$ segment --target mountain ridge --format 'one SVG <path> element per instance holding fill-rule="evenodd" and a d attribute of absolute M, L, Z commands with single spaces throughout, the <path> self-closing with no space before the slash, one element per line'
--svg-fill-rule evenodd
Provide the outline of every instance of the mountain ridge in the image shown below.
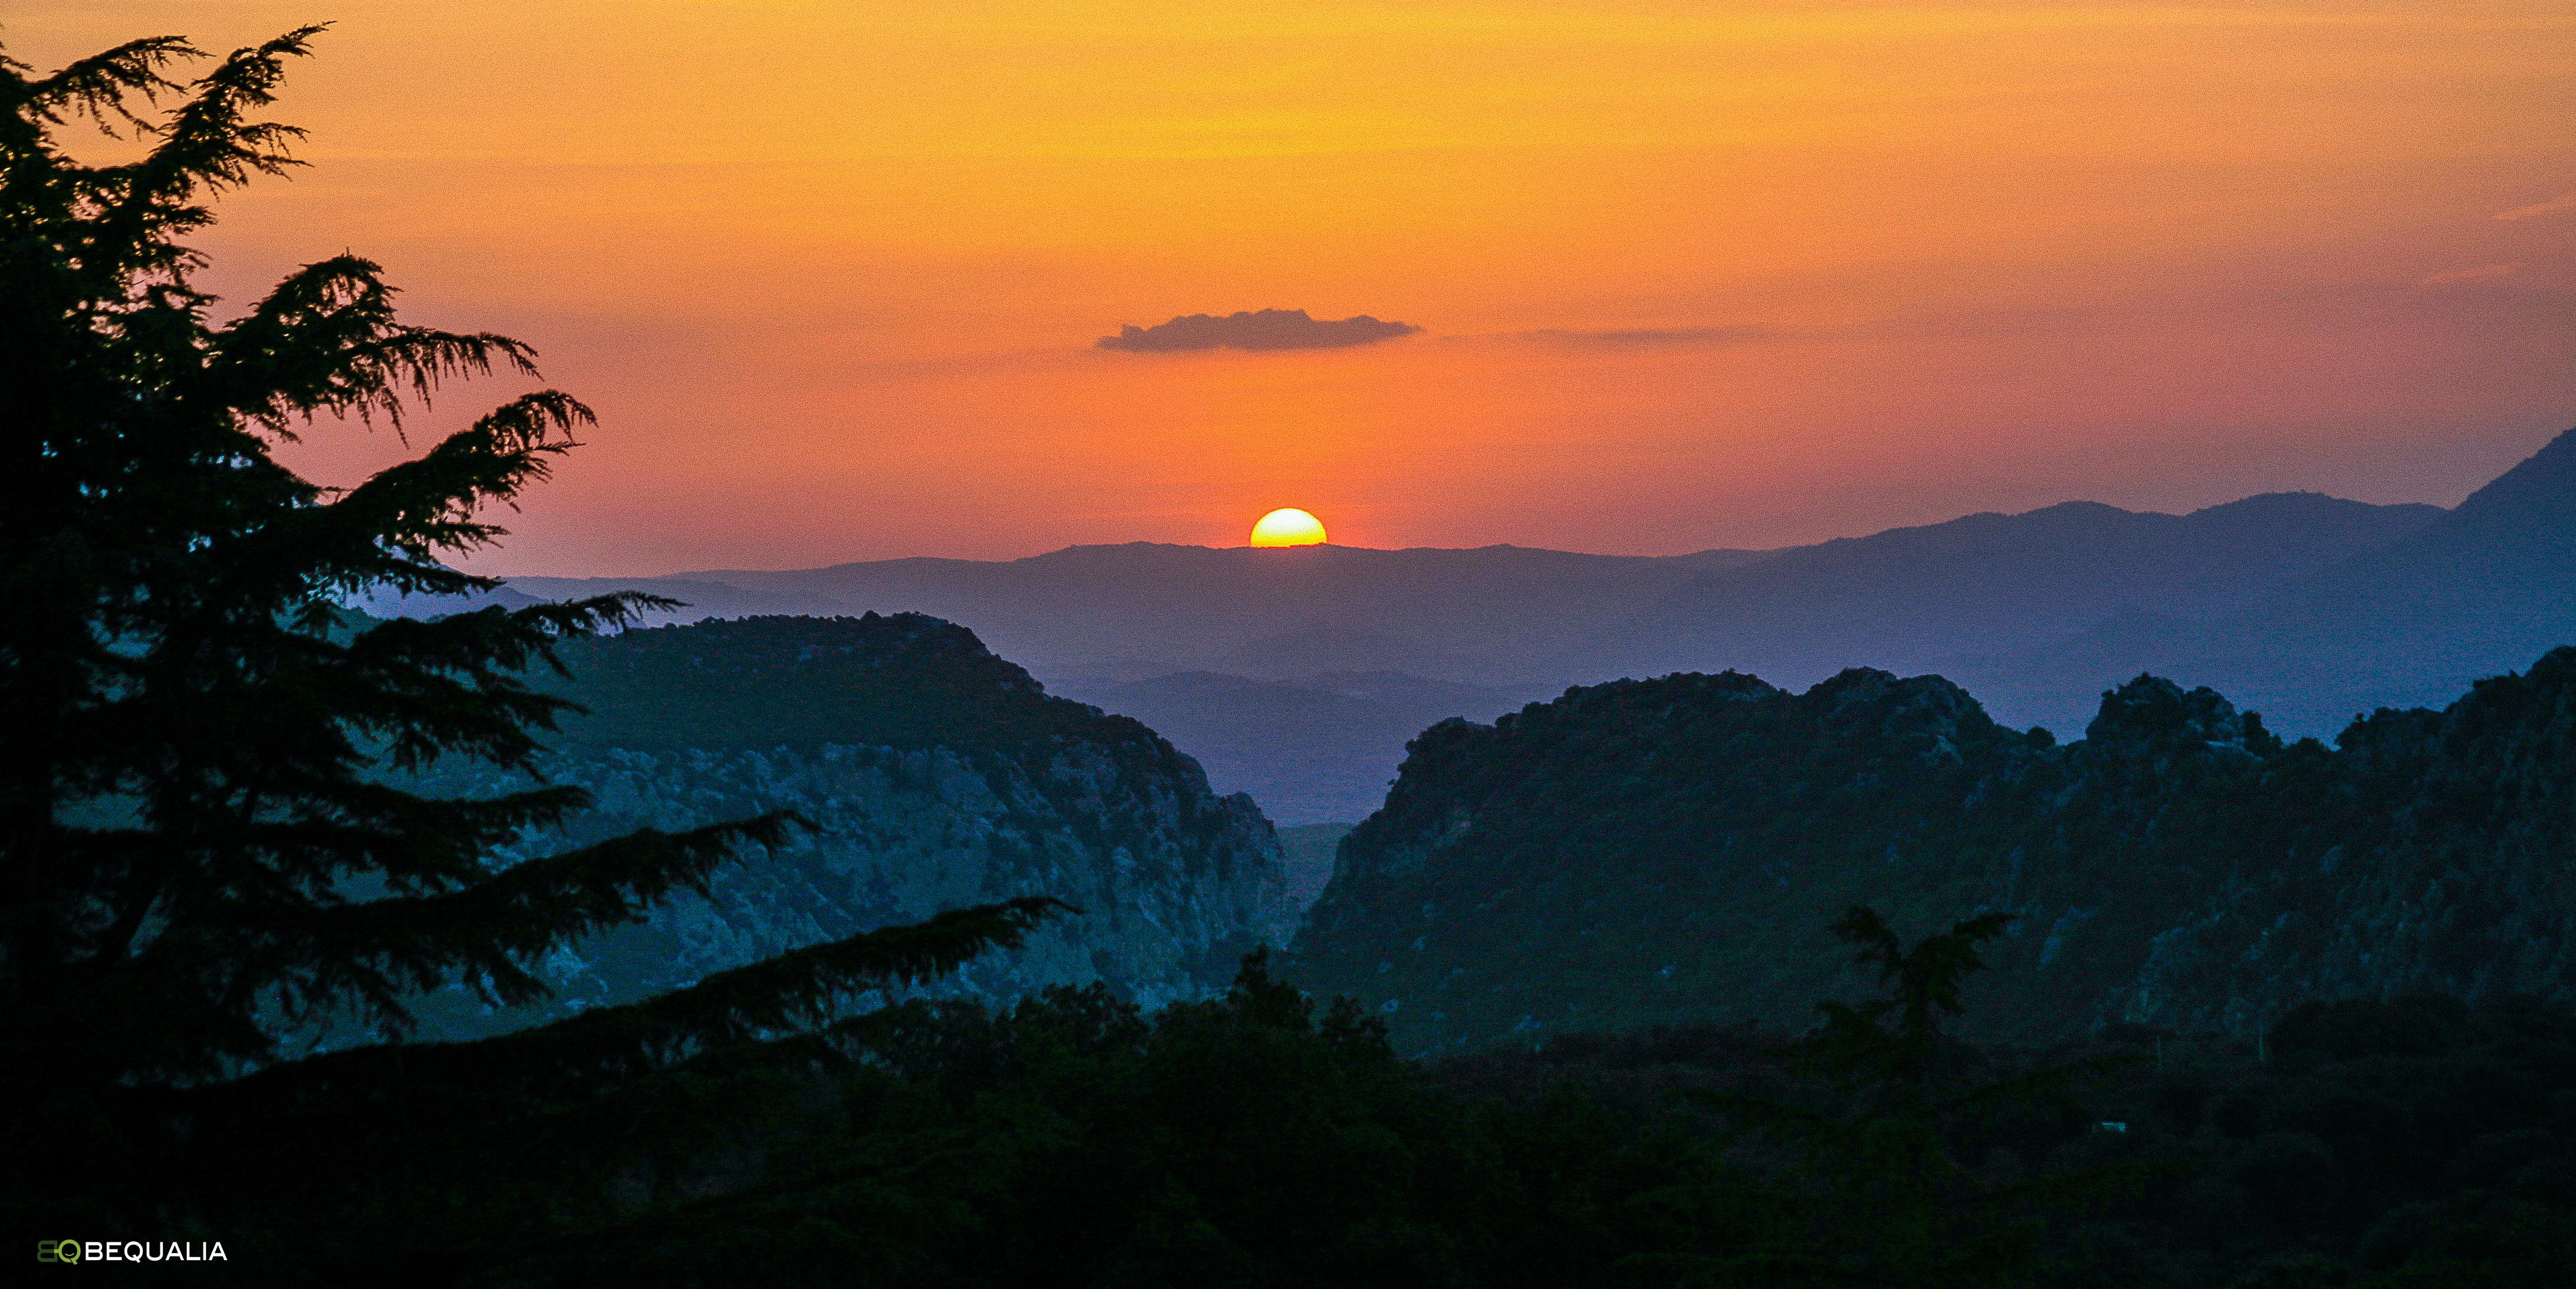
<path fill-rule="evenodd" d="M 717 872 L 704 896 L 687 894 L 655 908 L 647 920 L 566 947 L 541 964 L 560 1001 L 511 1013 L 478 1009 L 460 985 L 430 996 L 421 1012 L 434 1037 L 465 1037 L 631 1000 L 814 943 L 930 917 L 948 908 L 1028 895 L 1054 896 L 1084 910 L 1039 929 L 1019 948 L 978 959 L 931 992 L 1005 1002 L 1044 987 L 1105 981 L 1117 994 L 1151 1004 L 1221 991 L 1240 953 L 1283 938 L 1294 922 L 1278 833 L 1247 796 L 1214 793 L 1196 763 L 1144 725 L 1055 695 L 961 626 L 916 614 L 833 619 L 765 617 L 636 630 L 566 645 L 567 676 L 546 684 L 588 710 L 565 719 L 536 768 L 546 780 L 589 790 L 593 808 L 498 848 L 503 863 L 647 827 L 673 831 L 716 820 L 790 809 L 815 825 Z M 459 795 L 505 792 L 527 781 L 484 764 L 445 764 L 427 781 Z"/>
<path fill-rule="evenodd" d="M 2453 512 L 2425 505 L 2372 505 L 2309 492 L 2263 493 L 2174 515 L 2076 500 L 2013 514 L 1990 512 L 1768 552 L 1715 549 L 1677 556 L 1607 556 L 1500 544 L 1469 548 L 1220 548 L 1149 542 L 1082 545 L 1001 562 L 918 557 L 794 570 L 704 572 L 657 579 L 519 579 L 502 594 L 551 598 L 619 589 L 656 590 L 693 603 L 674 617 L 920 610 L 963 623 L 1054 688 L 1100 696 L 1177 676 L 1230 675 L 1242 683 L 1165 682 L 1166 693 L 1194 686 L 1204 705 L 1184 712 L 1132 688 L 1122 697 L 1176 730 L 1229 790 L 1257 788 L 1301 823 L 1360 818 L 1395 771 L 1400 744 L 1375 729 L 1380 716 L 1316 685 L 1327 673 L 1391 672 L 1527 698 L 1619 677 L 1733 668 L 1807 685 L 1851 666 L 1944 673 L 1970 685 L 2000 718 L 2064 730 L 2082 726 L 2102 691 L 2146 669 L 2226 689 L 2292 734 L 2330 734 L 2377 705 L 2427 703 L 2576 636 L 2576 486 L 2576 431 L 2556 436 Z M 1265 721 L 1313 729 L 1344 718 L 1350 752 L 1328 763 L 1298 751 L 1260 757 Z M 1283 687 L 1308 693 L 1303 709 L 1283 715 Z"/>
<path fill-rule="evenodd" d="M 2150 668 L 2229 688 L 2299 729 L 2329 729 L 2375 707 L 2426 703 L 2576 637 L 2576 430 L 2569 430 L 2447 512 L 2393 542 L 2348 556 L 2210 621 L 2179 621 L 2164 615 L 2110 621 L 2050 646 L 1978 660 L 1962 669 L 1964 679 L 2020 697 L 2009 705 L 2021 712 L 2076 703 L 2107 668 Z"/>
<path fill-rule="evenodd" d="M 2442 709 L 2383 709 L 2348 726 L 2335 745 L 2282 739 L 2216 691 L 2143 675 L 2104 695 L 2079 741 L 2003 725 L 1951 680 L 1854 668 L 1797 693 L 1736 672 L 1586 686 L 1485 725 L 1448 721 L 1417 738 L 1384 807 L 1341 840 L 1331 882 L 1306 917 L 1283 969 L 1310 989 L 1354 994 L 1417 1053 L 1684 1022 L 1798 1024 L 1814 999 L 1865 987 L 1823 928 L 1846 907 L 1865 903 L 1918 934 L 1985 910 L 2016 915 L 1969 1007 L 1982 1035 L 2055 1042 L 2121 1023 L 2251 1034 L 2304 1000 L 2433 992 L 2576 999 L 2576 900 L 2563 876 L 2576 862 L 2576 645 L 2475 685 Z"/>

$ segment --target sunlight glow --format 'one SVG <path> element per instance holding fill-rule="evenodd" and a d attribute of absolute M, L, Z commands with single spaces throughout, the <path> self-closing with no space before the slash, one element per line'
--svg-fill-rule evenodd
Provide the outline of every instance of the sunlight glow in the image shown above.
<path fill-rule="evenodd" d="M 1323 0 L 960 0 L 374 0 L 345 10 L 262 116 L 306 128 L 295 177 L 236 190 L 200 239 L 219 313 L 341 249 L 382 259 L 414 321 L 492 324 L 540 348 L 547 380 L 597 408 L 586 448 L 473 568 L 533 576 L 802 567 L 917 555 L 1009 559 L 1070 545 L 1146 540 L 1229 547 L 1282 495 L 1333 509 L 1338 541 L 1375 547 L 1517 545 L 1635 554 L 1781 546 L 2078 499 L 2183 511 L 2274 488 L 2451 504 L 2575 421 L 2576 9 L 2568 0 L 1744 0 Z M 7 56 L 46 70 L 151 31 L 228 51 L 335 10 L 306 0 L 0 0 Z M 1340 348 L 1148 354 L 1095 349 L 1123 325 L 1269 308 L 1403 320 L 1419 339 Z M 310 432 L 284 458 L 320 483 L 344 487 L 415 452 L 401 435 Z"/>
<path fill-rule="evenodd" d="M 1328 541 L 1324 527 L 1310 512 L 1295 508 L 1282 508 L 1269 512 L 1258 521 L 1251 532 L 1249 544 L 1255 547 L 1286 547 L 1322 544 Z"/>

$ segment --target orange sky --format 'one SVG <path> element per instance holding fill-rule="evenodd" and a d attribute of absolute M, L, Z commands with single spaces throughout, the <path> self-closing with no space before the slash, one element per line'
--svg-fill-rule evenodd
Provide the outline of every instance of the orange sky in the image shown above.
<path fill-rule="evenodd" d="M 339 19 L 276 113 L 311 129 L 307 171 L 227 200 L 209 284 L 238 298 L 298 263 L 350 248 L 384 261 L 417 319 L 517 333 L 604 421 L 483 567 L 536 574 L 805 565 L 907 553 L 1007 557 L 1085 541 L 1238 542 L 1269 508 L 1303 506 L 1351 545 L 1527 544 L 1623 553 L 1772 545 L 2080 497 L 2171 510 L 2284 487 L 2447 504 L 2576 420 L 2576 20 L 2567 2 L 1917 5 L 1673 4 L 687 3 L 664 0 L 304 4 L 11 1 L 0 22 L 10 53 L 42 68 L 135 34 L 174 32 L 225 49 L 318 17 Z M 1406 320 L 1425 334 L 1358 349 L 1280 354 L 1129 354 L 1088 347 L 1121 324 L 1266 307 Z M 389 434 L 321 429 L 295 459 L 341 480 L 402 450 Z M 444 424 L 510 392 L 498 382 L 441 405 Z"/>

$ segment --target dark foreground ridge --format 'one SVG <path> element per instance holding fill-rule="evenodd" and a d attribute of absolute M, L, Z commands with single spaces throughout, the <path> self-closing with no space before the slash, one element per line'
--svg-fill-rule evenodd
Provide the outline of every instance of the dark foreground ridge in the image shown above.
<path fill-rule="evenodd" d="M 1851 986 L 1820 929 L 1845 905 L 1867 902 L 1919 927 L 1984 909 L 2016 914 L 1976 1010 L 1978 1032 L 2031 1041 L 2081 1036 L 2119 1022 L 2251 1036 L 2302 1000 L 2437 991 L 2474 999 L 2516 992 L 2576 999 L 2576 904 L 2564 877 L 2576 859 L 2576 649 L 2557 649 L 2524 673 L 2484 681 L 2446 710 L 2384 710 L 2354 722 L 2335 743 L 2283 741 L 2214 692 L 2144 676 L 2109 694 L 2080 742 L 2002 727 L 1949 681 L 1855 669 L 1797 695 L 1733 672 L 1580 688 L 1487 726 L 1449 721 L 1416 740 L 1387 804 L 1343 842 L 1334 880 L 1309 915 L 1288 970 L 1311 988 L 1356 995 L 1387 1020 L 1402 1051 L 1450 1051 L 1562 1033 L 1713 1019 L 1795 1024 L 1813 999 Z"/>
<path fill-rule="evenodd" d="M 671 1285 L 793 1284 L 1134 1286 L 2045 1286 L 2153 1289 L 2560 1285 L 2576 1267 L 2576 1014 L 2524 1000 L 2310 1003 L 2280 1018 L 2265 1043 L 2127 1027 L 2050 1049 L 1961 1044 L 1928 1027 L 1909 1037 L 1903 989 L 1804 1039 L 1758 1027 L 1687 1026 L 1416 1064 L 1396 1059 L 1375 1019 L 1347 1001 L 1320 1008 L 1253 959 L 1224 996 L 1144 1013 L 1101 988 L 1058 988 L 999 1012 L 974 1003 L 906 1003 L 783 1041 L 733 1043 L 641 1080 L 558 1081 L 539 1095 L 479 1048 L 434 1049 L 333 1080 L 333 1065 L 145 1101 L 119 1146 L 151 1145 L 163 1221 L 224 1236 L 233 1280 L 258 1284 Z M 112 1207 L 81 1209 L 83 1229 L 114 1234 L 135 1224 Z"/>

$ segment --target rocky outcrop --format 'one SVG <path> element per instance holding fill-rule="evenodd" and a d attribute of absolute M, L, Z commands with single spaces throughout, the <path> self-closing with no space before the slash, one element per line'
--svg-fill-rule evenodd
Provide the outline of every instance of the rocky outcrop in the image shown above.
<path fill-rule="evenodd" d="M 572 695 L 589 707 L 544 765 L 548 778 L 590 790 L 596 807 L 560 831 L 524 838 L 512 853 L 537 854 L 647 826 L 672 829 L 784 808 L 814 821 L 814 830 L 720 870 L 708 899 L 684 894 L 636 925 L 556 954 L 546 968 L 560 995 L 550 1008 L 493 1016 L 451 994 L 428 1009 L 439 1033 L 477 1032 L 639 996 L 794 948 L 968 904 L 1030 894 L 1054 895 L 1084 910 L 1041 929 L 1022 950 L 980 959 L 928 992 L 1003 1001 L 1051 984 L 1099 981 L 1149 1006 L 1220 989 L 1249 948 L 1284 941 L 1293 921 L 1276 834 L 1247 796 L 1215 797 L 1195 763 L 1138 723 L 1053 697 L 962 629 L 918 614 L 858 619 L 757 619 L 640 631 L 587 645 L 572 658 Z M 451 771 L 455 787 L 487 792 L 507 785 Z"/>
<path fill-rule="evenodd" d="M 2084 739 L 2069 744 L 2000 726 L 1948 681 L 1854 670 L 1797 695 L 1741 675 L 1684 675 L 1581 689 L 1484 727 L 1451 721 L 1417 740 L 1385 808 L 1344 840 L 1332 884 L 1308 915 L 1288 967 L 1305 985 L 1362 996 L 1415 1051 L 1562 1032 L 1713 1019 L 1803 1025 L 1815 1000 L 1864 990 L 1824 927 L 1850 903 L 1870 903 L 1917 933 L 1985 909 L 2017 915 L 1975 992 L 1970 1028 L 1997 1037 L 2052 1039 L 2120 1023 L 2251 1032 L 2306 998 L 2521 992 L 2576 998 L 2576 650 L 2560 649 L 2523 674 L 2485 682 L 2446 711 L 2385 711 L 2354 724 L 2331 749 L 2313 740 L 2285 743 L 2216 693 L 2145 676 L 2106 695 Z"/>

